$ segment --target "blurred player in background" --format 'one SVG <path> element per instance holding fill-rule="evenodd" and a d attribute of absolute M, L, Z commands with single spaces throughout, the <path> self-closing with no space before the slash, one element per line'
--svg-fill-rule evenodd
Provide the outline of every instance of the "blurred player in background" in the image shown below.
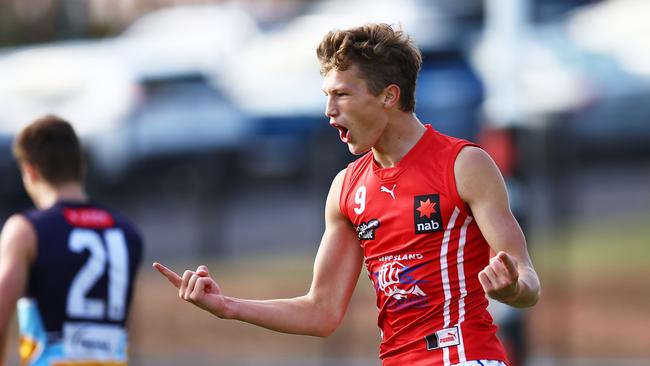
<path fill-rule="evenodd" d="M 21 171 L 25 189 L 37 208 L 10 217 L 4 225 L 0 239 L 0 364 L 4 364 L 9 324 L 16 303 L 19 324 L 21 365 L 38 366 L 71 365 L 115 366 L 127 364 L 127 331 L 125 327 L 132 297 L 135 275 L 142 257 L 142 241 L 140 236 L 127 220 L 115 212 L 91 201 L 84 189 L 85 164 L 81 146 L 76 133 L 68 122 L 53 116 L 47 116 L 35 121 L 23 129 L 14 142 L 14 154 Z"/>
<path fill-rule="evenodd" d="M 472 143 L 441 134 L 418 120 L 415 114 L 415 87 L 422 56 L 406 34 L 385 24 L 369 24 L 356 28 L 329 32 L 316 50 L 324 77 L 323 90 L 327 96 L 326 115 L 352 154 L 363 155 L 334 178 L 327 199 L 325 213 L 326 227 L 315 261 L 312 284 L 307 294 L 289 299 L 247 300 L 224 296 L 204 265 L 195 271 L 187 270 L 180 276 L 158 262 L 153 265 L 178 289 L 180 297 L 221 318 L 240 320 L 281 332 L 321 336 L 332 334 L 342 320 L 364 262 L 377 294 L 378 323 L 382 336 L 380 356 L 384 365 L 503 365 L 508 363 L 504 349 L 496 336 L 496 328 L 488 312 L 486 295 L 511 306 L 528 307 L 538 302 L 541 286 L 528 254 L 524 236 L 510 209 L 503 178 L 489 155 Z"/>

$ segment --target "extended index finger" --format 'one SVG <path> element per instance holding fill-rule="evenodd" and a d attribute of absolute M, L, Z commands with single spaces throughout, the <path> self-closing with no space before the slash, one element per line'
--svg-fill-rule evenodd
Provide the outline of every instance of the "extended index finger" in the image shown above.
<path fill-rule="evenodd" d="M 181 284 L 182 280 L 182 278 L 177 274 L 173 271 L 165 266 L 157 262 L 153 262 L 153 267 L 157 270 L 164 276 L 177 288 L 179 288 Z"/>

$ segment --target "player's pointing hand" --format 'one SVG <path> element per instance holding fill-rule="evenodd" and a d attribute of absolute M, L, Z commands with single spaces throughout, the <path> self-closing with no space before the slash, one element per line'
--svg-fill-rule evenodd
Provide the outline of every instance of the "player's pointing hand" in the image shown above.
<path fill-rule="evenodd" d="M 478 274 L 479 280 L 486 294 L 491 298 L 506 303 L 511 299 L 517 297 L 519 290 L 518 280 L 519 274 L 517 267 L 517 262 L 515 258 L 505 252 L 501 251 L 492 258 L 487 266 Z"/>
<path fill-rule="evenodd" d="M 164 276 L 167 278 L 169 282 L 173 284 L 176 288 L 179 288 L 181 283 L 181 278 L 174 272 L 165 266 L 157 262 L 153 262 L 153 267 L 157 270 Z"/>
<path fill-rule="evenodd" d="M 196 271 L 186 270 L 182 277 L 162 264 L 155 262 L 152 266 L 161 273 L 171 283 L 178 289 L 178 293 L 180 298 L 197 306 L 221 318 L 225 317 L 226 308 L 225 307 L 225 298 L 221 292 L 217 283 L 211 278 L 207 267 L 203 265 L 199 266 Z"/>

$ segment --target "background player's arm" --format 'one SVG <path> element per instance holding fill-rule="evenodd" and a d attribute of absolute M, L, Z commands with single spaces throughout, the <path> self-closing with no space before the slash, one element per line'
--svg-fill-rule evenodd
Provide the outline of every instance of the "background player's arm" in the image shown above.
<path fill-rule="evenodd" d="M 510 209 L 508 197 L 504 181 L 496 165 L 486 152 L 476 147 L 466 147 L 461 150 L 455 162 L 455 173 L 458 191 L 462 200 L 467 202 L 483 235 L 496 254 L 479 274 L 479 280 L 488 296 L 509 305 L 517 307 L 527 307 L 536 304 L 540 295 L 540 283 L 527 250 L 525 237 Z"/>
<path fill-rule="evenodd" d="M 308 293 L 302 296 L 288 299 L 260 300 L 248 300 L 228 297 L 221 294 L 218 285 L 210 278 L 206 267 L 199 267 L 196 272 L 186 271 L 181 278 L 159 264 L 153 265 L 178 288 L 180 297 L 221 318 L 235 319 L 285 333 L 326 336 L 332 333 L 340 323 L 347 308 L 360 273 L 363 255 L 354 230 L 350 223 L 340 211 L 338 202 L 344 175 L 343 171 L 335 177 L 327 198 L 325 214 L 326 228 L 315 261 L 312 283 Z"/>
<path fill-rule="evenodd" d="M 4 365 L 5 357 L 5 351 L 9 325 L 15 308 L 16 302 L 24 293 L 28 277 L 29 267 L 35 255 L 36 241 L 36 234 L 31 224 L 22 215 L 14 215 L 7 220 L 0 236 L 0 348 L 0 365 Z"/>

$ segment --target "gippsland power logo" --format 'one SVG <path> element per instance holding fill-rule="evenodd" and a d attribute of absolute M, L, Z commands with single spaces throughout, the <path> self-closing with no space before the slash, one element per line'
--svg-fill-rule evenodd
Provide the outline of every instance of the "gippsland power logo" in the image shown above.
<path fill-rule="evenodd" d="M 378 281 L 378 287 L 387 297 L 391 297 L 397 300 L 405 299 L 410 296 L 421 297 L 425 297 L 428 295 L 418 286 L 417 281 L 412 280 L 410 272 L 419 266 L 408 267 L 401 263 L 396 261 L 384 263 L 380 269 L 377 277 Z"/>

